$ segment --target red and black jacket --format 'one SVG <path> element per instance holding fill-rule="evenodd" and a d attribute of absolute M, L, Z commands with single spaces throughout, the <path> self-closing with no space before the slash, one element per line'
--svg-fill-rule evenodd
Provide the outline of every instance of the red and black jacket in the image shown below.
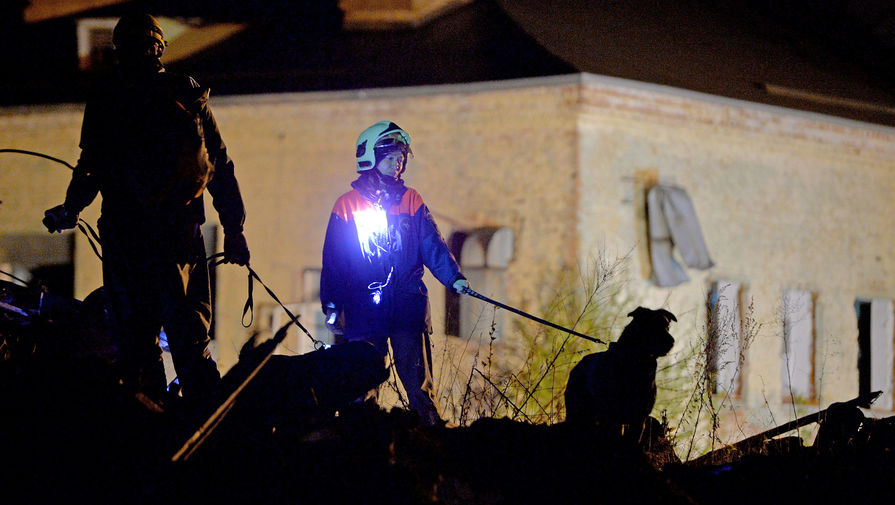
<path fill-rule="evenodd" d="M 345 336 L 351 339 L 426 331 L 430 331 L 427 290 L 422 280 L 424 264 L 443 285 L 450 286 L 458 279 L 463 278 L 458 265 L 448 249 L 429 211 L 418 192 L 411 188 L 400 187 L 401 191 L 389 202 L 381 206 L 373 202 L 356 189 L 342 195 L 335 203 L 327 228 L 323 251 L 320 298 L 324 308 L 331 306 L 344 312 L 345 320 Z"/>

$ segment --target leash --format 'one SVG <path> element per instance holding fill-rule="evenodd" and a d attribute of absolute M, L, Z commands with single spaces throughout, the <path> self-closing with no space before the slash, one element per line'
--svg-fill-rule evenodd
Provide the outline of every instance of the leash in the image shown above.
<path fill-rule="evenodd" d="M 0 274 L 3 274 L 17 281 L 23 285 L 21 286 L 28 287 L 29 287 L 28 283 L 22 279 L 16 276 L 11 273 L 1 270 L 0 269 Z"/>
<path fill-rule="evenodd" d="M 102 261 L 102 256 L 97 245 L 101 243 L 98 235 L 92 227 L 85 221 L 79 218 L 77 226 L 80 231 L 86 236 L 91 247 L 100 260 Z M 0 153 L 23 154 L 42 158 L 56 162 L 65 166 L 74 171 L 74 166 L 62 159 L 42 153 L 33 151 L 19 149 L 3 148 Z"/>
<path fill-rule="evenodd" d="M 25 150 L 15 149 L 0 149 L 0 153 L 10 153 L 23 154 L 35 156 L 51 160 L 64 165 L 73 170 L 75 167 L 67 162 L 58 158 L 52 156 L 37 152 Z"/>
<path fill-rule="evenodd" d="M 247 284 L 247 299 L 243 311 L 241 322 L 244 328 L 251 327 L 254 317 L 254 304 L 253 300 L 254 282 L 257 280 L 275 302 L 282 308 L 292 321 L 313 343 L 315 350 L 329 347 L 329 344 L 314 338 L 306 328 L 299 322 L 299 317 L 293 314 L 281 301 L 278 297 L 263 281 L 254 269 L 248 265 L 244 265 L 248 271 Z M 215 267 L 225 262 L 223 258 L 225 253 L 216 253 L 206 259 L 211 262 L 210 266 Z M 244 321 L 247 313 L 249 316 L 249 322 Z"/>
<path fill-rule="evenodd" d="M 101 241 L 99 236 L 95 230 L 83 219 L 79 218 L 79 221 L 77 227 L 84 235 L 87 239 L 91 247 L 101 262 L 103 259 L 100 251 Z"/>
<path fill-rule="evenodd" d="M 467 286 L 464 288 L 463 293 L 517 314 L 535 321 L 539 323 L 593 342 L 603 344 L 607 344 L 604 341 L 584 334 L 564 327 L 546 320 L 540 318 L 492 299 L 478 293 Z"/>
<path fill-rule="evenodd" d="M 298 321 L 298 317 L 291 313 L 268 286 L 264 283 L 258 275 L 250 266 L 246 265 L 248 272 L 248 294 L 241 322 L 246 329 L 251 325 L 254 318 L 253 299 L 253 281 L 257 280 L 266 290 L 273 300 L 277 302 L 290 318 L 313 342 L 315 350 L 328 347 L 325 342 L 315 339 L 305 327 Z M 79 218 L 77 227 L 84 235 L 97 257 L 102 261 L 101 246 L 101 241 L 99 236 L 90 224 Z M 0 153 L 23 154 L 47 159 L 61 164 L 73 170 L 74 166 L 63 160 L 40 152 L 18 149 L 5 148 L 0 149 Z M 224 262 L 223 257 L 225 253 L 218 253 L 206 258 L 206 261 L 213 261 L 209 266 L 213 268 Z M 27 283 L 5 272 L 1 272 L 26 285 Z M 247 313 L 251 316 L 247 325 L 245 319 Z"/>
<path fill-rule="evenodd" d="M 288 329 L 293 323 L 303 331 L 314 343 L 315 350 L 325 349 L 331 346 L 323 342 L 315 339 L 299 321 L 297 316 L 291 313 L 268 286 L 263 282 L 258 274 L 249 265 L 245 265 L 248 271 L 248 294 L 246 303 L 244 307 L 242 321 L 244 327 L 251 326 L 253 317 L 253 284 L 256 279 L 288 315 L 292 319 L 279 329 L 272 338 L 258 347 L 266 347 L 263 354 L 263 358 L 254 366 L 250 372 L 207 419 L 185 442 L 172 456 L 170 460 L 172 464 L 180 464 L 186 462 L 204 443 L 222 422 L 235 405 L 238 397 L 255 378 L 268 362 L 279 344 L 285 339 Z M 215 267 L 225 262 L 224 253 L 217 253 L 207 258 L 211 263 L 211 267 Z M 248 312 L 251 318 L 247 326 L 244 319 Z"/>

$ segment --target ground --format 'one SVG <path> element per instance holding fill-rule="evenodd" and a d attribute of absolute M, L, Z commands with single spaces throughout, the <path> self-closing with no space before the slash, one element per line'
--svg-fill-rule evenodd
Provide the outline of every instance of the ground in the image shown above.
<path fill-rule="evenodd" d="M 888 495 L 895 486 L 895 418 L 851 423 L 853 411 L 844 408 L 811 448 L 784 436 L 749 454 L 728 454 L 722 462 L 680 463 L 659 434 L 649 448 L 596 426 L 530 424 L 503 418 L 483 418 L 463 427 L 424 426 L 415 413 L 396 408 L 387 412 L 374 405 L 352 402 L 359 392 L 385 378 L 381 362 L 361 347 L 334 348 L 296 357 L 270 356 L 270 342 L 246 348 L 237 366 L 226 375 L 221 391 L 205 405 L 183 403 L 172 398 L 157 406 L 123 394 L 105 355 L 74 352 L 76 342 L 83 343 L 84 333 L 71 328 L 70 305 L 54 319 L 0 311 L 2 344 L 0 442 L 3 448 L 2 487 L 7 495 L 29 503 L 87 502 L 98 503 L 432 503 L 455 504 L 629 503 L 714 504 L 775 502 L 796 503 L 860 502 Z M 27 299 L 0 290 L 0 301 L 27 306 Z"/>

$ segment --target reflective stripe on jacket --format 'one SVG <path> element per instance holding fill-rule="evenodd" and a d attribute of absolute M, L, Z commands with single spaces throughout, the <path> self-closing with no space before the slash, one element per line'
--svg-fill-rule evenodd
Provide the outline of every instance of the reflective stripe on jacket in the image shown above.
<path fill-rule="evenodd" d="M 407 188 L 399 204 L 384 209 L 366 199 L 355 188 L 341 196 L 335 203 L 327 228 L 323 252 L 320 297 L 324 307 L 330 304 L 345 313 L 345 335 L 352 338 L 388 335 L 400 332 L 430 331 L 427 290 L 422 280 L 424 264 L 443 285 L 450 286 L 462 276 L 429 211 L 419 194 L 413 188 Z"/>

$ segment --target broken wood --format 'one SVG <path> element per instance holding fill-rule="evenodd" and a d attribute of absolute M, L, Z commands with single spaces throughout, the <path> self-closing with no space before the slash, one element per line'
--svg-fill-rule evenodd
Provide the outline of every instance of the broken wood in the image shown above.
<path fill-rule="evenodd" d="M 290 320 L 276 332 L 273 338 L 263 344 L 265 348 L 260 362 L 252 369 L 248 375 L 229 395 L 225 400 L 171 458 L 172 464 L 187 460 L 203 443 L 217 427 L 233 407 L 238 396 L 257 375 L 270 359 L 278 345 L 284 340 L 288 330 L 294 321 Z"/>
<path fill-rule="evenodd" d="M 297 429 L 316 419 L 332 417 L 337 411 L 386 381 L 389 374 L 384 358 L 371 343 L 360 341 L 348 342 L 295 356 L 273 355 L 277 345 L 282 342 L 290 325 L 291 320 L 271 338 L 253 349 L 249 341 L 244 347 L 238 362 L 221 380 L 221 404 L 171 458 L 171 464 L 188 461 L 203 445 L 212 446 L 206 442 L 211 435 L 218 440 L 238 438 L 253 439 L 255 444 L 262 443 L 258 436 L 266 436 L 285 427 Z"/>
<path fill-rule="evenodd" d="M 856 407 L 867 408 L 881 395 L 882 391 L 876 391 L 864 394 L 845 402 L 832 404 L 827 408 L 814 413 L 801 417 L 789 422 L 723 447 L 686 462 L 690 466 L 698 466 L 704 464 L 711 464 L 716 459 L 728 459 L 725 457 L 732 454 L 739 455 L 755 451 L 756 446 L 760 448 L 765 441 L 815 422 L 822 422 L 828 410 L 834 405 L 845 407 Z"/>

